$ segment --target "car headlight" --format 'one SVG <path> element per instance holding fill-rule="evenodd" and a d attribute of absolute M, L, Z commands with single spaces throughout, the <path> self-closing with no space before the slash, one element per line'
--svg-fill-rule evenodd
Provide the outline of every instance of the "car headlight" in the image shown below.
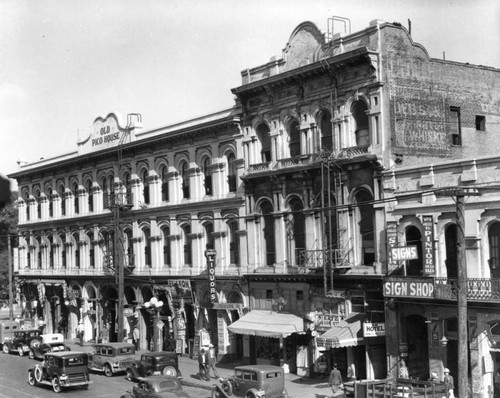
<path fill-rule="evenodd" d="M 61 374 L 59 377 L 60 380 L 67 380 L 68 378 L 69 377 L 65 374 Z"/>

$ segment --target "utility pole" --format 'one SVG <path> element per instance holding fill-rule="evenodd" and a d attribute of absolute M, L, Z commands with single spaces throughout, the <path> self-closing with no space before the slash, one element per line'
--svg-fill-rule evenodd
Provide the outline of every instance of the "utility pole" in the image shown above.
<path fill-rule="evenodd" d="M 11 235 L 7 236 L 8 259 L 8 267 L 9 289 L 9 319 L 12 320 L 14 319 L 13 302 L 14 301 L 13 294 L 13 265 L 12 261 L 11 244 Z"/>
<path fill-rule="evenodd" d="M 457 307 L 458 335 L 458 373 L 457 377 L 458 391 L 458 398 L 467 398 L 468 394 L 468 343 L 467 320 L 467 269 L 465 243 L 465 196 L 479 196 L 478 190 L 474 188 L 460 187 L 449 188 L 435 192 L 437 196 L 450 196 L 455 199 L 456 205 L 457 239 L 457 257 L 458 279 Z"/>

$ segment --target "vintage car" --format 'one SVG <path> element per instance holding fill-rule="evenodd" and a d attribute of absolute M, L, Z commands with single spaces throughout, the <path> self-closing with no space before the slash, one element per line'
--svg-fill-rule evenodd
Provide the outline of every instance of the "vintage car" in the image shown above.
<path fill-rule="evenodd" d="M 173 352 L 159 351 L 154 352 L 143 353 L 139 361 L 135 361 L 126 369 L 127 379 L 134 381 L 138 380 L 141 377 L 145 377 L 155 375 L 173 376 L 178 378 L 182 378 L 178 365 L 178 354 Z"/>
<path fill-rule="evenodd" d="M 64 335 L 57 333 L 50 334 L 44 334 L 40 335 L 41 340 L 41 344 L 37 344 L 30 348 L 29 353 L 29 357 L 32 359 L 43 359 L 45 353 L 51 352 L 70 351 L 71 349 L 64 342 Z"/>
<path fill-rule="evenodd" d="M 180 380 L 176 377 L 172 376 L 165 376 L 151 376 L 140 380 L 137 385 L 133 387 L 133 389 L 126 392 L 121 398 L 174 398 L 178 397 L 183 398 L 190 398 L 189 394 L 183 390 Z"/>
<path fill-rule="evenodd" d="M 20 329 L 20 327 L 19 322 L 15 321 L 6 320 L 1 322 L 0 323 L 0 344 L 3 345 L 6 340 L 11 340 L 14 336 L 14 332 Z"/>
<path fill-rule="evenodd" d="M 21 357 L 26 353 L 30 351 L 31 348 L 41 345 L 40 330 L 38 329 L 28 329 L 26 330 L 16 330 L 13 337 L 5 340 L 3 344 L 3 352 L 7 354 L 14 351 L 18 352 Z"/>
<path fill-rule="evenodd" d="M 284 371 L 280 366 L 266 365 L 250 365 L 246 366 L 239 366 L 235 367 L 235 374 L 229 377 L 219 379 L 220 385 L 213 385 L 211 394 L 212 398 L 219 398 L 235 396 L 249 398 L 287 398 L 288 396 L 285 387 L 285 382 Z"/>
<path fill-rule="evenodd" d="M 69 351 L 62 352 L 53 352 L 45 354 L 43 362 L 28 370 L 28 381 L 31 386 L 42 385 L 51 385 L 54 392 L 59 393 L 65 388 L 77 386 L 87 389 L 91 383 L 88 368 L 88 354 L 83 352 Z"/>
<path fill-rule="evenodd" d="M 110 377 L 117 373 L 125 373 L 130 366 L 138 359 L 135 356 L 135 348 L 134 344 L 128 343 L 100 343 L 94 345 L 94 352 L 89 355 L 89 369 L 93 371 L 103 372 L 106 376 Z"/>

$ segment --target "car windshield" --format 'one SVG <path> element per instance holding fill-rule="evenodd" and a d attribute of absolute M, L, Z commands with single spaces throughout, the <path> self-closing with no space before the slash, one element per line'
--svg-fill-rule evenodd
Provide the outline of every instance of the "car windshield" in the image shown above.
<path fill-rule="evenodd" d="M 280 374 L 281 373 L 277 372 L 266 373 L 266 378 L 276 378 L 280 376 Z"/>
<path fill-rule="evenodd" d="M 117 355 L 122 355 L 133 354 L 134 352 L 134 351 L 133 347 L 122 347 L 117 351 Z"/>
<path fill-rule="evenodd" d="M 75 366 L 86 365 L 87 363 L 86 357 L 82 356 L 77 356 L 79 357 L 70 357 L 65 359 L 65 363 L 67 367 Z"/>
<path fill-rule="evenodd" d="M 166 381 L 161 381 L 159 384 L 159 389 L 160 391 L 169 390 L 173 388 L 177 387 L 177 382 L 174 380 L 164 380 Z"/>

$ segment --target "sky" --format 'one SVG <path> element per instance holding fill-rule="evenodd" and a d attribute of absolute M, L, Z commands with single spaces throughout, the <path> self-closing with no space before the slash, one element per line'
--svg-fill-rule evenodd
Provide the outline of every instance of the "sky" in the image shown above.
<path fill-rule="evenodd" d="M 365 29 L 373 19 L 400 23 L 407 28 L 410 19 L 412 39 L 425 47 L 431 57 L 450 60 L 500 68 L 500 2 L 496 0 L 183 0 L 0 0 L 0 174 L 5 176 L 18 170 L 17 159 L 30 162 L 75 151 L 79 132 L 88 131 L 94 120 L 111 112 L 141 114 L 145 131 L 231 107 L 235 103 L 231 89 L 241 85 L 241 70 L 265 64 L 274 56 L 280 56 L 293 30 L 304 21 L 314 22 L 322 32 L 327 32 L 327 19 L 334 16 L 350 19 L 352 32 Z M 13 181 L 12 189 L 18 189 Z"/>

